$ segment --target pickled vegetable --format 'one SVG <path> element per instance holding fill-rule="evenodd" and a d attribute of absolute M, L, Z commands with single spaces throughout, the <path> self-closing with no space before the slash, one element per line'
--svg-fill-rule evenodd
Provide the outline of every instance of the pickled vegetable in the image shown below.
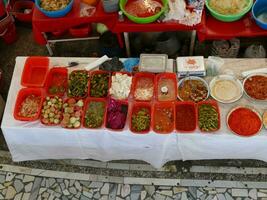
<path fill-rule="evenodd" d="M 28 95 L 21 104 L 20 110 L 18 114 L 18 115 L 22 117 L 26 117 L 30 118 L 35 117 L 38 113 L 39 107 L 41 102 L 41 98 L 42 97 L 31 94 L 33 95 Z"/>
<path fill-rule="evenodd" d="M 207 104 L 203 104 L 199 106 L 199 115 L 198 113 L 199 126 L 200 130 L 208 132 L 211 131 L 215 131 L 219 129 L 219 114 L 215 106 L 213 105 Z"/>
<path fill-rule="evenodd" d="M 102 126 L 104 118 L 105 110 L 105 103 L 103 102 L 90 101 L 85 112 L 85 127 L 90 128 L 98 128 Z"/>
<path fill-rule="evenodd" d="M 149 130 L 150 126 L 151 116 L 150 118 L 150 113 L 149 109 L 145 108 L 142 108 L 132 114 L 132 130 L 136 132 L 140 132 Z"/>
<path fill-rule="evenodd" d="M 83 71 L 77 70 L 72 72 L 69 77 L 69 82 L 68 87 L 69 85 L 68 92 L 68 96 L 71 97 L 78 97 L 82 98 L 87 96 L 88 84 L 89 76 L 87 72 L 88 71 Z"/>
<path fill-rule="evenodd" d="M 46 97 L 45 101 L 44 101 L 41 113 L 41 121 L 43 124 L 50 125 L 55 125 L 60 124 L 60 123 L 62 116 L 62 110 L 63 102 L 61 98 L 57 96 L 53 97 Z"/>
<path fill-rule="evenodd" d="M 94 74 L 90 79 L 90 96 L 93 97 L 99 97 L 97 98 L 105 97 L 107 96 L 109 87 L 109 74 Z"/>

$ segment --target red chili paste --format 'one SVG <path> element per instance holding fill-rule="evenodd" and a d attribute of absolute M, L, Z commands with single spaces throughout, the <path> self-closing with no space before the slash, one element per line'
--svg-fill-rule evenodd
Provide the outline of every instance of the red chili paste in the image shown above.
<path fill-rule="evenodd" d="M 182 104 L 176 106 L 176 129 L 179 131 L 193 131 L 196 127 L 196 113 L 194 105 L 190 105 Z"/>

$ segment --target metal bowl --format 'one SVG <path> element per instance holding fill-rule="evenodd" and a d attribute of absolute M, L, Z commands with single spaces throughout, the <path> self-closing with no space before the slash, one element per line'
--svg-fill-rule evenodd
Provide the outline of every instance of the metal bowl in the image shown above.
<path fill-rule="evenodd" d="M 236 78 L 234 76 L 228 75 L 220 75 L 215 77 L 211 80 L 211 81 L 209 85 L 210 89 L 210 93 L 213 98 L 217 101 L 223 103 L 232 103 L 238 101 L 243 95 L 243 86 L 241 82 Z M 231 99 L 232 100 L 226 100 L 220 99 L 216 97 L 213 91 L 213 88 L 215 84 L 217 81 L 221 81 L 222 80 L 230 80 L 236 83 L 236 84 L 239 88 L 240 90 L 240 94 L 236 95 L 236 97 Z"/>
<path fill-rule="evenodd" d="M 228 129 L 234 134 L 238 136 L 245 137 L 249 137 L 257 135 L 262 129 L 263 125 L 262 122 L 262 118 L 258 111 L 251 107 L 247 106 L 238 106 L 234 108 L 230 110 L 231 111 L 227 114 L 226 121 Z M 257 115 L 261 121 L 261 126 L 258 131 L 254 134 L 245 136 L 246 135 L 241 135 L 233 131 L 230 127 L 228 122 L 229 118 L 232 113 L 233 112 L 238 109 L 240 108 L 246 108 L 251 110 L 252 111 L 257 114 Z"/>
<path fill-rule="evenodd" d="M 206 98 L 200 101 L 204 101 L 207 100 L 210 94 L 210 90 L 207 82 L 202 78 L 194 76 L 189 76 L 187 77 L 186 77 L 182 79 L 178 82 L 178 92 L 177 96 L 179 100 L 184 101 L 179 95 L 179 89 L 180 87 L 183 83 L 183 81 L 190 80 L 198 80 L 204 83 L 204 85 L 205 85 L 208 92 Z"/>
<path fill-rule="evenodd" d="M 267 74 L 261 73 L 255 73 L 253 74 L 252 74 L 246 77 L 243 82 L 243 86 L 244 92 L 248 98 L 254 101 L 261 102 L 267 102 L 267 99 L 263 100 L 259 99 L 256 99 L 250 96 L 246 91 L 245 87 L 245 83 L 247 80 L 248 79 L 254 76 L 263 76 L 267 77 Z"/>

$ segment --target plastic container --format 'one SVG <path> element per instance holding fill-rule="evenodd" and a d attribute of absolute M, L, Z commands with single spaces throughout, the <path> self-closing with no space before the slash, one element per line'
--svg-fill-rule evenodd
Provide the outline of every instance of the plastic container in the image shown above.
<path fill-rule="evenodd" d="M 135 101 L 151 101 L 153 99 L 155 91 L 154 92 L 155 86 L 155 74 L 151 73 L 141 72 L 139 72 L 135 74 L 133 78 L 131 91 L 131 95 L 132 95 Z M 152 80 L 153 84 L 153 90 L 152 97 L 149 99 L 148 100 L 142 99 L 141 100 L 136 98 L 135 96 L 135 92 L 137 88 L 137 83 L 143 78 L 147 78 Z"/>
<path fill-rule="evenodd" d="M 141 54 L 140 57 L 140 61 L 139 70 L 143 72 L 147 72 L 158 73 L 165 72 L 166 70 L 168 58 L 168 55 L 164 54 Z"/>
<path fill-rule="evenodd" d="M 47 94 L 50 95 L 64 96 L 65 92 L 67 91 L 68 85 L 68 71 L 66 67 L 55 67 L 51 69 L 50 69 L 49 73 L 48 73 L 45 86 Z M 64 92 L 60 92 L 60 91 L 55 93 L 51 93 L 49 90 L 50 87 L 54 85 L 57 86 L 63 86 L 65 90 Z M 59 76 L 63 78 L 63 80 L 57 80 Z"/>
<path fill-rule="evenodd" d="M 102 0 L 103 8 L 106 13 L 108 13 L 117 12 L 119 9 L 119 0 Z"/>
<path fill-rule="evenodd" d="M 60 10 L 53 11 L 49 11 L 45 10 L 44 9 L 40 7 L 40 1 L 42 0 L 36 0 L 35 3 L 36 7 L 45 15 L 48 17 L 55 18 L 63 17 L 69 13 L 72 9 L 74 1 L 75 0 L 71 0 L 69 4 L 64 8 Z"/>
<path fill-rule="evenodd" d="M 210 131 L 204 131 L 199 128 L 201 132 L 214 132 L 219 130 L 221 125 L 221 121 L 220 123 L 221 119 L 220 116 L 220 112 L 218 104 L 216 101 L 209 100 L 207 101 L 199 102 L 198 105 L 198 110 L 197 108 L 198 112 L 197 111 L 198 115 L 198 120 L 199 118 L 199 109 L 201 105 L 210 105 L 214 106 L 218 114 L 218 128 L 216 130 Z M 198 121 L 198 127 L 199 125 L 199 119 Z"/>
<path fill-rule="evenodd" d="M 192 102 L 185 101 L 183 102 L 176 102 L 175 105 L 175 128 L 177 132 L 182 133 L 187 133 L 195 131 L 197 127 L 197 118 L 198 120 L 197 111 L 197 104 L 196 104 Z M 176 114 L 180 112 L 179 110 L 184 106 L 187 106 L 192 107 L 194 111 L 193 115 L 195 116 L 195 121 L 191 122 L 193 123 L 193 125 L 192 129 L 186 130 L 182 129 L 182 128 L 177 126 L 177 121 L 179 117 L 179 114 Z M 182 116 L 184 120 L 187 120 L 187 116 L 186 116 L 184 115 Z M 186 112 L 186 115 L 189 113 L 187 112 Z"/>
<path fill-rule="evenodd" d="M 127 2 L 127 0 L 120 0 L 120 8 L 122 11 L 129 19 L 130 20 L 136 23 L 144 24 L 153 22 L 157 20 L 166 10 L 168 7 L 168 0 L 162 0 L 163 6 L 160 12 L 156 13 L 155 15 L 148 17 L 137 17 L 130 14 L 124 9 Z"/>
<path fill-rule="evenodd" d="M 213 8 L 209 6 L 209 1 L 211 0 L 206 0 L 205 4 L 207 8 L 210 12 L 213 17 L 221 21 L 226 22 L 231 22 L 236 21 L 242 18 L 251 8 L 253 4 L 253 0 L 247 0 L 248 4 L 243 10 L 243 11 L 237 14 L 231 14 L 227 15 L 221 14 L 217 12 L 214 10 L 213 9 Z"/>
<path fill-rule="evenodd" d="M 106 74 L 110 75 L 110 73 L 106 71 L 98 70 L 94 71 L 93 70 L 90 74 L 90 77 L 88 85 L 88 95 L 89 97 L 93 97 L 90 92 L 91 92 L 91 77 L 92 77 L 97 74 Z M 97 97 L 100 98 L 105 98 L 107 97 L 109 92 L 109 88 L 111 87 L 111 76 L 109 76 L 108 87 L 107 96 L 103 97 Z"/>
<path fill-rule="evenodd" d="M 48 72 L 49 60 L 47 57 L 28 57 L 25 63 L 23 72 L 22 74 L 21 85 L 27 87 L 42 87 L 44 86 L 46 77 Z"/>
<path fill-rule="evenodd" d="M 15 102 L 15 107 L 13 115 L 16 120 L 25 121 L 34 121 L 38 119 L 40 115 L 41 110 L 43 101 L 43 95 L 44 93 L 42 89 L 38 88 L 24 88 L 20 90 L 17 96 L 16 103 Z M 24 117 L 19 115 L 19 112 L 21 108 L 21 104 L 29 95 L 33 95 L 40 96 L 41 98 L 40 105 L 39 103 L 38 111 L 34 117 Z"/>
<path fill-rule="evenodd" d="M 267 1 L 265 0 L 256 0 L 252 8 L 252 15 L 258 26 L 265 30 L 267 30 L 267 23 L 259 19 L 258 16 L 264 13 L 265 11 L 266 13 L 267 7 Z"/>
<path fill-rule="evenodd" d="M 21 0 L 23 1 L 15 1 L 12 11 L 12 13 L 19 21 L 26 22 L 30 22 L 32 21 L 32 17 L 33 13 L 34 3 L 31 1 L 25 0 Z M 24 9 L 25 10 L 27 9 L 32 10 L 28 13 L 24 13 Z"/>
<path fill-rule="evenodd" d="M 175 124 L 175 106 L 174 102 L 163 102 L 159 103 L 155 103 L 152 110 L 152 127 L 154 132 L 161 134 L 166 134 L 170 133 L 174 130 Z M 156 129 L 155 119 L 156 117 L 156 109 L 164 110 L 162 109 L 167 108 L 172 110 L 172 126 L 168 126 L 171 128 L 169 130 L 165 131 L 161 131 Z"/>
<path fill-rule="evenodd" d="M 84 108 L 83 117 L 83 127 L 90 129 L 100 129 L 104 127 L 104 125 L 107 113 L 107 103 L 106 99 L 100 98 L 89 98 L 87 99 L 86 99 Z M 104 115 L 102 119 L 103 119 L 102 125 L 100 127 L 94 128 L 87 127 L 85 123 L 86 120 L 85 119 L 86 111 L 89 109 L 87 109 L 90 102 L 103 102 L 104 104 Z"/>
<path fill-rule="evenodd" d="M 174 83 L 174 93 L 175 99 L 174 97 L 168 100 L 163 100 L 166 101 L 175 101 L 177 96 L 177 78 L 175 73 L 160 73 L 162 74 L 158 74 L 156 75 L 156 79 L 155 96 L 157 101 L 164 101 L 159 99 L 159 91 L 158 93 L 159 85 L 159 81 L 162 79 L 169 79 L 173 81 Z"/>
<path fill-rule="evenodd" d="M 84 25 L 80 25 L 75 27 L 70 28 L 69 31 L 70 34 L 75 37 L 87 37 L 90 33 L 92 31 L 91 26 L 90 24 L 82 24 Z"/>
<path fill-rule="evenodd" d="M 134 102 L 131 110 L 130 117 L 130 130 L 134 133 L 141 134 L 145 134 L 149 132 L 151 127 L 151 119 L 152 113 L 151 104 L 147 102 Z M 149 110 L 150 118 L 150 124 L 148 129 L 143 131 L 137 131 L 133 129 L 132 124 L 132 115 L 139 111 L 140 109 L 144 108 L 145 108 Z"/>

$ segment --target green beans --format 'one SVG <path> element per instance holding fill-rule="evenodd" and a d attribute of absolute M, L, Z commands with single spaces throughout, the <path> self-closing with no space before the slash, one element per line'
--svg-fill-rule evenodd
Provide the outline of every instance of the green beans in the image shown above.
<path fill-rule="evenodd" d="M 148 109 L 146 108 L 141 108 L 141 109 L 132 115 L 132 127 L 133 131 L 135 131 L 139 132 L 148 130 L 150 126 L 150 113 Z"/>
<path fill-rule="evenodd" d="M 77 70 L 72 72 L 69 77 L 69 82 L 68 87 L 69 85 L 68 92 L 68 96 L 71 97 L 85 97 L 87 94 L 88 86 L 88 82 L 89 76 L 87 72 L 85 71 L 81 71 Z"/>
<path fill-rule="evenodd" d="M 109 74 L 94 74 L 90 79 L 90 96 L 93 97 L 99 97 L 97 98 L 105 97 L 107 96 L 109 87 Z"/>
<path fill-rule="evenodd" d="M 85 116 L 85 126 L 89 128 L 99 128 L 103 124 L 105 109 L 105 103 L 103 102 L 99 102 L 91 101 L 88 105 Z"/>
<path fill-rule="evenodd" d="M 209 132 L 210 131 L 214 131 L 218 130 L 219 126 L 219 114 L 215 106 L 208 104 L 203 104 L 199 106 L 199 108 L 198 121 L 200 130 L 203 131 Z"/>

